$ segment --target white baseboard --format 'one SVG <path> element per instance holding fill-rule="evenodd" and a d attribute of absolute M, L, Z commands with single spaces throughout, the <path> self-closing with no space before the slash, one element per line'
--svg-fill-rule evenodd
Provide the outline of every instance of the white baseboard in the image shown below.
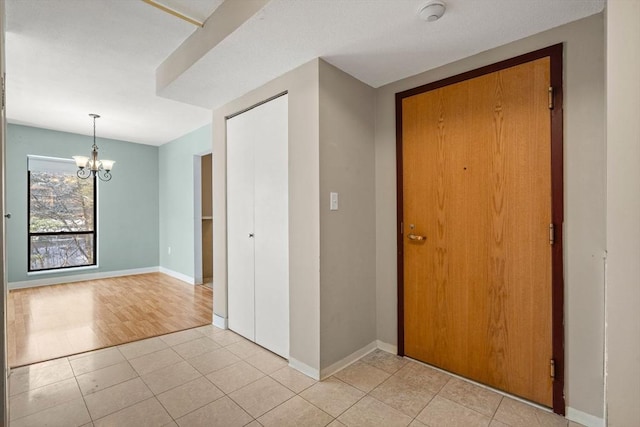
<path fill-rule="evenodd" d="M 604 419 L 592 415 L 570 407 L 567 407 L 566 416 L 567 419 L 583 425 L 587 427 L 605 427 L 605 423 Z"/>
<path fill-rule="evenodd" d="M 9 290 L 16 289 L 20 289 L 51 285 L 78 282 L 83 281 L 125 276 L 158 272 L 160 268 L 156 266 L 152 267 L 124 270 L 99 272 L 79 274 L 75 275 L 50 277 L 46 278 L 43 277 L 32 280 L 15 282 L 9 282 L 7 285 Z"/>
<path fill-rule="evenodd" d="M 323 379 L 328 377 L 354 363 L 374 350 L 379 349 L 393 354 L 397 354 L 397 346 L 377 340 L 369 344 L 326 368 L 319 371 L 293 358 L 289 358 L 289 366 L 316 380 Z M 216 319 L 216 315 L 214 315 L 214 326 Z"/>
<path fill-rule="evenodd" d="M 328 368 L 321 369 L 321 378 L 323 379 L 328 377 L 352 364 L 366 355 L 378 348 L 376 343 L 378 342 L 374 341 L 351 354 L 327 367 Z"/>
<path fill-rule="evenodd" d="M 316 380 L 320 380 L 320 374 L 319 370 L 313 368 L 295 359 L 290 357 L 289 360 L 289 366 L 294 369 L 295 369 L 308 376 Z"/>
<path fill-rule="evenodd" d="M 377 339 L 376 344 L 378 349 L 385 351 L 392 354 L 397 355 L 397 345 L 395 345 L 383 342 Z"/>
<path fill-rule="evenodd" d="M 159 270 L 160 272 L 168 275 L 177 279 L 185 282 L 192 285 L 195 285 L 195 279 L 192 277 L 169 269 L 161 266 L 160 265 Z"/>
<path fill-rule="evenodd" d="M 213 318 L 213 325 L 221 329 L 228 329 L 228 327 L 227 318 L 224 318 L 214 313 Z"/>

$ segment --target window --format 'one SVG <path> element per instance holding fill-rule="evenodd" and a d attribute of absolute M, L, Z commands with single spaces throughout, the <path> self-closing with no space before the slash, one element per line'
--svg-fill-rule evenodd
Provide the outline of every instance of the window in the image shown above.
<path fill-rule="evenodd" d="M 96 178 L 81 179 L 76 176 L 76 166 L 72 160 L 36 156 L 28 156 L 28 272 L 96 265 L 96 232 L 95 228 L 96 210 Z"/>

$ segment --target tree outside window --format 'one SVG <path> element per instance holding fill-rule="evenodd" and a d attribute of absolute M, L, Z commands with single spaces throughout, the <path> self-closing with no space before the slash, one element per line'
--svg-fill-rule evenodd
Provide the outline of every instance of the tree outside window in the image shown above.
<path fill-rule="evenodd" d="M 96 208 L 96 179 L 92 177 L 85 179 L 77 178 L 76 167 L 72 160 L 35 156 L 28 156 L 28 189 L 29 193 L 28 218 L 28 268 L 29 272 L 96 265 L 96 234 L 95 230 Z"/>

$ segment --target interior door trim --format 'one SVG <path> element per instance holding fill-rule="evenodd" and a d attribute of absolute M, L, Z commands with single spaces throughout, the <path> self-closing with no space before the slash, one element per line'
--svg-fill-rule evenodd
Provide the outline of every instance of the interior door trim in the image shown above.
<path fill-rule="evenodd" d="M 551 111 L 551 153 L 552 219 L 555 229 L 555 239 L 552 250 L 552 353 L 555 364 L 555 374 L 553 384 L 553 411 L 561 415 L 565 415 L 564 384 L 564 290 L 563 267 L 563 220 L 564 216 L 563 173 L 563 44 L 560 43 L 506 60 L 404 91 L 396 94 L 396 151 L 397 193 L 397 270 L 398 355 L 404 356 L 404 263 L 402 226 L 403 208 L 402 118 L 402 99 L 429 91 L 546 57 L 550 57 L 550 79 L 553 90 L 553 107 Z"/>

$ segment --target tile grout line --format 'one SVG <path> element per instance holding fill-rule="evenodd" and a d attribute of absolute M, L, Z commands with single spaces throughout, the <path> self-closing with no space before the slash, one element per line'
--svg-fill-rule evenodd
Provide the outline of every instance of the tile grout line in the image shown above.
<path fill-rule="evenodd" d="M 177 419 L 173 417 L 173 416 L 169 411 L 167 407 L 165 406 L 161 400 L 156 397 L 158 396 L 154 394 L 153 398 L 154 397 L 164 409 L 167 413 L 173 422 L 177 424 Z M 186 416 L 188 414 L 186 414 L 182 416 Z M 199 407 L 198 409 L 200 409 Z"/>
<path fill-rule="evenodd" d="M 315 381 L 315 383 L 306 387 L 299 392 L 297 392 L 293 390 L 288 386 L 273 376 L 275 373 L 287 368 L 292 369 L 288 365 L 284 367 L 275 371 L 271 374 L 266 375 L 268 376 L 274 380 L 294 393 L 298 395 L 310 388 L 311 388 L 314 384 L 320 381 L 313 380 Z"/>
<path fill-rule="evenodd" d="M 361 397 L 355 402 L 344 410 L 334 417 L 330 414 L 328 415 L 332 416 L 334 420 L 338 420 L 338 418 L 346 412 L 352 407 L 354 406 L 367 395 L 365 393 L 365 395 Z M 318 407 L 310 401 L 306 399 L 302 396 L 300 396 L 301 398 L 307 402 L 315 407 Z M 323 409 L 319 408 L 317 408 L 321 410 Z M 351 386 L 348 384 L 347 384 L 347 385 Z"/>
<path fill-rule="evenodd" d="M 226 395 L 222 397 L 227 397 L 252 419 L 252 420 L 257 422 L 260 424 L 257 420 L 253 415 L 248 413 L 246 409 L 242 407 L 242 405 L 233 399 L 230 395 L 231 394 L 224 394 Z M 246 424 L 249 424 L 253 421 L 250 422 Z M 237 391 L 236 389 L 234 392 Z"/>
<path fill-rule="evenodd" d="M 491 416 L 486 415 L 460 402 L 455 401 L 451 399 L 440 394 L 449 383 L 457 379 L 459 380 L 463 380 L 464 382 L 473 386 L 478 386 L 473 383 L 457 377 L 448 373 L 445 371 L 440 371 L 450 376 L 449 380 L 446 382 L 434 396 L 434 398 L 437 396 L 443 399 L 453 403 L 461 406 L 476 413 L 489 418 L 489 425 L 493 420 L 495 415 L 502 401 L 505 396 L 495 392 L 491 389 L 486 387 L 479 387 L 482 389 L 496 394 L 500 396 L 498 403 L 493 411 Z"/>
<path fill-rule="evenodd" d="M 334 418 L 337 420 L 339 416 L 343 415 L 345 413 L 368 395 L 368 393 L 361 390 L 356 387 L 355 386 L 344 381 L 332 375 L 328 378 L 333 378 L 345 384 L 346 385 L 351 387 L 361 392 L 365 393 L 364 395 L 359 398 L 351 405 L 343 411 L 336 417 Z"/>
<path fill-rule="evenodd" d="M 482 413 L 475 409 L 469 407 L 464 404 L 452 400 L 446 397 L 438 395 L 436 395 L 442 399 L 443 399 L 460 406 L 468 410 L 485 417 L 489 419 L 490 423 L 492 421 L 492 417 L 489 416 Z"/>
<path fill-rule="evenodd" d="M 497 413 L 499 408 L 503 401 L 505 397 L 505 396 L 502 395 L 490 419 L 490 423 L 495 420 L 495 421 L 499 421 L 500 420 L 496 420 L 495 417 Z"/>
<path fill-rule="evenodd" d="M 178 418 L 184 417 L 200 409 L 227 396 L 225 392 L 218 387 L 218 386 L 208 379 L 202 373 L 200 377 L 182 384 L 165 391 L 160 394 L 168 392 L 198 379 L 202 378 L 206 380 L 223 393 L 223 395 L 192 410 L 184 414 Z M 162 403 L 161 399 L 157 399 L 160 403 L 165 409 L 172 419 L 177 423 L 177 419 L 173 417 L 166 407 Z M 156 399 L 158 395 L 154 394 L 154 396 Z"/>
<path fill-rule="evenodd" d="M 417 415 L 413 418 L 412 422 L 415 421 L 422 423 L 421 421 L 417 419 L 417 418 L 431 403 L 439 393 L 441 389 L 445 386 L 443 385 L 438 392 L 434 393 L 433 395 L 425 405 L 420 410 Z"/>
<path fill-rule="evenodd" d="M 89 421 L 93 426 L 94 422 L 94 421 L 90 411 L 89 410 L 86 400 L 79 383 L 78 380 L 77 376 L 74 371 L 72 365 L 71 367 L 72 371 L 79 391 L 90 421 Z M 89 423 L 84 423 L 87 424 Z"/>

